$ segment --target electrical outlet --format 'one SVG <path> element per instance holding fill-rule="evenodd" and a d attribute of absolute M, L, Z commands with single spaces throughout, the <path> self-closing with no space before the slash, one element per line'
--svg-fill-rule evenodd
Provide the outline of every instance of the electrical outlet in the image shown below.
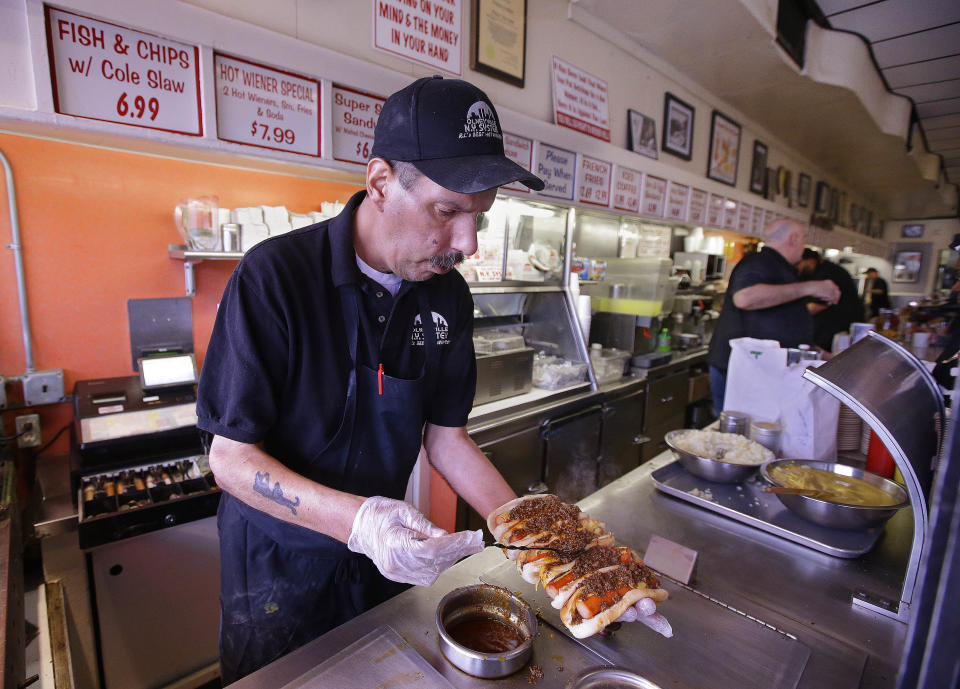
<path fill-rule="evenodd" d="M 38 414 L 28 414 L 17 416 L 15 420 L 16 425 L 17 441 L 18 447 L 23 448 L 38 447 L 41 443 L 41 430 Z"/>

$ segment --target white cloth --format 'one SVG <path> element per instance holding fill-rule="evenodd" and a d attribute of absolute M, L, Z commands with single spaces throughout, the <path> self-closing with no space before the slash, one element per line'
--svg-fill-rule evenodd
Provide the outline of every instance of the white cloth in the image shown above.
<path fill-rule="evenodd" d="M 366 275 L 389 291 L 392 296 L 396 297 L 402 283 L 402 278 L 393 273 L 383 273 L 378 271 L 369 265 L 356 254 L 356 260 L 358 267 L 362 273 Z"/>

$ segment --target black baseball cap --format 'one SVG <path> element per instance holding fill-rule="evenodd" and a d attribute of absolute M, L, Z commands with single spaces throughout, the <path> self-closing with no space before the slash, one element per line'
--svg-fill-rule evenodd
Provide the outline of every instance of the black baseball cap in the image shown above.
<path fill-rule="evenodd" d="M 420 79 L 388 97 L 383 106 L 376 125 L 371 157 L 410 162 L 429 179 L 450 190 L 460 193 L 475 193 L 517 181 L 534 190 L 542 190 L 545 182 L 505 156 L 499 118 L 489 98 L 480 89 L 465 81 L 434 76 Z"/>

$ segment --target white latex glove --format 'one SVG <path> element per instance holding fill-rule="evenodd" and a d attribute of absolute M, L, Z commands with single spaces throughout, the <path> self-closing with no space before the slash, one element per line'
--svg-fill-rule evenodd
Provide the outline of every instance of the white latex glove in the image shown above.
<path fill-rule="evenodd" d="M 430 586 L 442 572 L 464 557 L 483 551 L 482 531 L 467 531 L 450 534 L 433 524 L 409 503 L 375 495 L 365 500 L 355 516 L 347 543 L 349 550 L 368 556 L 386 578 L 394 581 L 424 586 Z"/>
<path fill-rule="evenodd" d="M 666 637 L 673 637 L 672 628 L 668 621 L 660 614 L 656 612 L 657 608 L 656 604 L 652 599 L 644 598 L 626 610 L 615 622 L 618 623 L 626 623 L 638 621 L 642 623 Z"/>

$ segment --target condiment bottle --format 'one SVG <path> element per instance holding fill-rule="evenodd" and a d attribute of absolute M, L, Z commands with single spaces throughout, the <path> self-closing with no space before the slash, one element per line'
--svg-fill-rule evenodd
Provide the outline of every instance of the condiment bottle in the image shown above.
<path fill-rule="evenodd" d="M 95 496 L 96 488 L 95 484 L 93 479 L 85 479 L 83 486 L 83 498 L 85 502 L 93 500 Z"/>

